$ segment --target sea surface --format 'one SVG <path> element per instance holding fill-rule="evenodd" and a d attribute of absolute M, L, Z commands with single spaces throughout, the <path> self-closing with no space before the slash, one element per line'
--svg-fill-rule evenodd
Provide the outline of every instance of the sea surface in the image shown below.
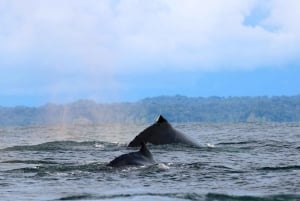
<path fill-rule="evenodd" d="M 181 145 L 170 145 L 148 146 L 157 164 L 149 166 L 117 168 L 106 167 L 107 163 L 119 155 L 138 150 L 134 148 L 126 148 L 127 143 L 150 124 L 121 124 L 40 126 L 0 127 L 0 200 L 6 201 L 25 200 L 44 200 L 48 201 L 65 200 L 154 200 L 166 200 L 170 201 L 191 200 L 219 201 L 228 200 L 232 201 L 241 200 L 254 201 L 258 200 L 267 201 L 300 200 L 300 123 L 234 123 L 230 124 L 196 123 L 174 123 L 173 126 L 198 141 L 200 148 Z"/>

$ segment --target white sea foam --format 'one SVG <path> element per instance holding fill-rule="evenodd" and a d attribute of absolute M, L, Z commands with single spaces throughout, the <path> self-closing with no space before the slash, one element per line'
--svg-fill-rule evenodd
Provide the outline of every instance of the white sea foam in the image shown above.
<path fill-rule="evenodd" d="M 159 169 L 166 170 L 167 170 L 171 168 L 167 165 L 163 163 L 160 163 L 157 165 Z"/>
<path fill-rule="evenodd" d="M 215 148 L 215 145 L 213 144 L 207 143 L 207 147 L 211 148 Z"/>

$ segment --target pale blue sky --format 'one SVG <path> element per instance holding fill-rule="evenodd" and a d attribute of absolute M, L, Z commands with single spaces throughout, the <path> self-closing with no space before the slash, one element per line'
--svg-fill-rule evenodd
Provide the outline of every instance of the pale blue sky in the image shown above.
<path fill-rule="evenodd" d="M 0 0 L 0 106 L 26 105 L 37 106 L 50 102 L 64 103 L 84 99 L 90 99 L 100 102 L 123 101 L 135 101 L 143 98 L 163 95 L 210 96 L 256 96 L 293 95 L 300 94 L 300 56 L 300 1 L 296 0 L 213 0 L 209 1 L 193 0 L 84 0 L 45 0 L 41 1 L 29 0 Z"/>

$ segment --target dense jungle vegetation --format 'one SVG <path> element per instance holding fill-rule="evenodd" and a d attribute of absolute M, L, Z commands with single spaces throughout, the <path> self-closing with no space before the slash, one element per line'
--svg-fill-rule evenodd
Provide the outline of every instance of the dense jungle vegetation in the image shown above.
<path fill-rule="evenodd" d="M 26 107 L 22 106 L 12 107 L 0 107 L 0 125 L 35 125 L 75 123 L 87 124 L 108 123 L 127 123 L 154 122 L 159 113 L 163 115 L 171 122 L 296 122 L 300 121 L 300 95 L 295 96 L 253 97 L 187 97 L 178 95 L 176 96 L 164 96 L 148 98 L 135 102 L 127 102 L 107 104 L 98 103 L 88 100 L 81 100 L 67 104 L 48 104 L 38 107 Z"/>

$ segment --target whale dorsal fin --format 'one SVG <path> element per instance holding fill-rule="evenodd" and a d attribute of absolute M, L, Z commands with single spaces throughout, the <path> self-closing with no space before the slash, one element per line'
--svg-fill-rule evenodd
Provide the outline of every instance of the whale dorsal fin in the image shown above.
<path fill-rule="evenodd" d="M 156 121 L 156 123 L 160 123 L 169 122 L 161 115 L 159 115 Z"/>
<path fill-rule="evenodd" d="M 141 142 L 141 147 L 139 151 L 141 154 L 149 158 L 152 158 L 152 154 L 151 153 L 148 149 L 145 143 L 143 142 Z"/>

